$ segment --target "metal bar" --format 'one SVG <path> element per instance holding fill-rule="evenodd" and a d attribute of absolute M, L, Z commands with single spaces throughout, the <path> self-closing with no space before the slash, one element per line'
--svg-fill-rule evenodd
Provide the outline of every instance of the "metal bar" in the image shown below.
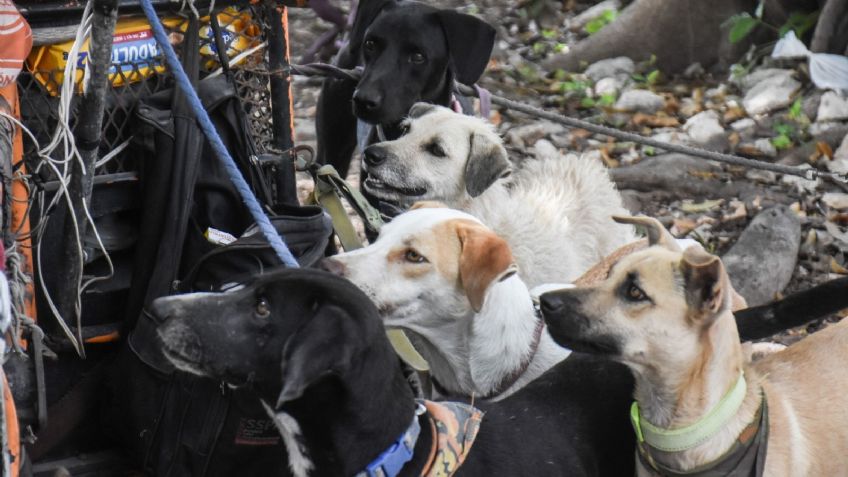
<path fill-rule="evenodd" d="M 271 75 L 269 79 L 271 94 L 271 106 L 273 137 L 273 144 L 276 149 L 283 151 L 291 151 L 294 146 L 293 107 L 290 75 Z M 267 33 L 268 41 L 268 47 L 269 69 L 273 71 L 287 71 L 290 63 L 290 55 L 288 39 L 288 17 L 287 6 L 278 7 L 271 3 L 266 3 L 265 6 L 270 25 Z M 282 199 L 280 192 L 286 190 L 290 185 L 285 183 L 286 174 L 277 173 L 275 178 L 278 202 Z"/>
<path fill-rule="evenodd" d="M 74 133 L 82 160 L 82 165 L 77 161 L 71 161 L 71 176 L 68 187 L 76 220 L 76 225 L 70 213 L 65 216 L 63 235 L 67 239 L 59 270 L 61 277 L 58 283 L 57 303 L 60 314 L 67 320 L 75 318 L 78 331 L 81 328 L 78 303 L 78 288 L 83 271 L 82 267 L 83 259 L 77 238 L 82 241 L 87 227 L 84 208 L 90 202 L 93 185 L 94 165 L 97 159 L 101 136 L 106 94 L 109 88 L 108 73 L 111 66 L 111 58 L 113 33 L 117 18 L 118 0 L 94 0 L 91 35 L 88 57 L 90 76 L 87 90 L 80 104 L 81 111 Z M 80 347 L 79 352 L 83 358 L 82 340 L 78 339 Z"/>

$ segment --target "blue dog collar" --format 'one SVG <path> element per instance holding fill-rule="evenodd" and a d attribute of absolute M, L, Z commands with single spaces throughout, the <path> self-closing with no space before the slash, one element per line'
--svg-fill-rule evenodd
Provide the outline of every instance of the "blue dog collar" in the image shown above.
<path fill-rule="evenodd" d="M 405 464 L 412 459 L 415 446 L 421 430 L 420 424 L 418 418 L 426 411 L 423 405 L 418 403 L 411 425 L 407 429 L 389 448 L 382 453 L 363 470 L 356 474 L 356 477 L 394 477 L 398 475 Z"/>

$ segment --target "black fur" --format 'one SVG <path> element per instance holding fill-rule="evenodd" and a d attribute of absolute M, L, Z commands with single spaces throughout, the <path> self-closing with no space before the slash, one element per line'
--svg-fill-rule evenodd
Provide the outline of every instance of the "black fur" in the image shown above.
<path fill-rule="evenodd" d="M 348 43 L 334 62 L 342 68 L 365 67 L 359 83 L 348 80 L 328 79 L 324 82 L 317 109 L 316 126 L 318 143 L 317 158 L 319 162 L 333 165 L 344 178 L 348 170 L 351 157 L 356 145 L 356 117 L 369 123 L 383 125 L 388 139 L 396 139 L 401 133 L 398 124 L 406 115 L 412 105 L 421 101 L 447 106 L 450 102 L 452 84 L 455 79 L 466 84 L 472 84 L 478 80 L 488 62 L 494 43 L 495 29 L 473 16 L 435 8 L 423 3 L 405 0 L 362 0 L 359 5 Z"/>
<path fill-rule="evenodd" d="M 199 372 L 240 384 L 248 382 L 266 402 L 298 420 L 309 455 L 315 466 L 312 476 L 347 476 L 355 474 L 382 452 L 405 430 L 413 416 L 415 401 L 388 340 L 376 309 L 366 296 L 346 280 L 319 270 L 286 270 L 270 273 L 237 292 L 159 299 L 153 305 L 153 313 L 168 320 L 160 332 L 168 354 L 177 362 L 189 361 Z M 627 417 L 633 383 L 630 373 L 623 365 L 576 353 L 521 390 L 500 403 L 475 403 L 486 412 L 475 445 L 457 475 L 488 476 L 617 476 L 634 475 L 634 436 Z M 418 476 L 427 458 L 431 439 L 429 425 L 422 425 L 422 433 L 416 446 L 414 458 L 402 469 L 401 476 Z M 265 308 L 271 313 L 263 318 Z"/>

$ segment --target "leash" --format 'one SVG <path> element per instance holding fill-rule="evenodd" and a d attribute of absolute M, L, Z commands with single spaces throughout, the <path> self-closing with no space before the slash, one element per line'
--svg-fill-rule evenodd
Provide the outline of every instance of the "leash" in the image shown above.
<path fill-rule="evenodd" d="M 663 150 L 748 168 L 766 170 L 782 174 L 796 176 L 811 180 L 825 178 L 843 184 L 848 184 L 848 175 L 814 169 L 768 163 L 730 154 L 721 153 L 695 147 L 659 141 L 651 138 L 578 119 L 569 117 L 515 101 L 495 94 L 489 94 L 491 103 L 505 108 L 560 124 L 572 128 L 584 129 L 591 132 L 622 140 L 654 147 Z M 268 72 L 266 74 L 287 76 L 292 74 L 310 77 L 315 76 L 330 77 L 358 81 L 363 68 L 343 69 L 332 65 L 320 63 L 312 63 L 305 65 L 291 65 L 286 69 Z M 476 88 L 455 82 L 454 89 L 461 94 L 484 99 L 487 93 L 480 94 Z"/>
<path fill-rule="evenodd" d="M 172 72 L 179 87 L 183 92 L 198 121 L 199 126 L 209 142 L 217 158 L 225 169 L 257 225 L 281 261 L 288 267 L 297 268 L 298 263 L 284 242 L 283 238 L 275 229 L 242 175 L 236 164 L 223 143 L 185 72 L 170 43 L 167 35 L 152 5 L 151 0 L 140 0 L 140 4 L 150 25 L 159 47 L 163 53 L 169 68 Z"/>

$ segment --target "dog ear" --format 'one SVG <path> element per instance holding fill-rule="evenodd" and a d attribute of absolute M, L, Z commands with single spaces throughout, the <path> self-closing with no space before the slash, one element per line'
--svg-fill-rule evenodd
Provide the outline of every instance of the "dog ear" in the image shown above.
<path fill-rule="evenodd" d="M 505 241 L 490 230 L 477 223 L 461 221 L 457 223 L 456 231 L 460 242 L 461 249 L 459 263 L 460 282 L 465 291 L 474 311 L 479 312 L 483 305 L 487 291 L 491 284 L 505 279 L 518 272 L 508 245 Z"/>
<path fill-rule="evenodd" d="M 613 220 L 622 224 L 631 224 L 635 226 L 640 227 L 646 231 L 650 246 L 659 245 L 669 250 L 677 252 L 683 252 L 675 239 L 663 226 L 659 221 L 654 218 L 645 216 L 612 216 Z"/>
<path fill-rule="evenodd" d="M 445 203 L 438 201 L 428 200 L 420 201 L 416 202 L 411 206 L 409 210 L 414 210 L 428 208 L 449 208 Z"/>
<path fill-rule="evenodd" d="M 282 353 L 282 388 L 276 404 L 276 410 L 287 402 L 300 398 L 309 386 L 321 378 L 340 371 L 349 362 L 354 353 L 353 340 L 339 339 L 345 336 L 354 336 L 356 332 L 351 324 L 355 321 L 346 311 L 336 305 L 323 305 L 298 331 L 288 338 Z"/>
<path fill-rule="evenodd" d="M 408 113 L 407 117 L 411 119 L 416 119 L 436 110 L 439 107 L 431 103 L 421 102 L 416 102 L 410 109 Z"/>
<path fill-rule="evenodd" d="M 459 13 L 452 10 L 439 10 L 437 15 L 444 31 L 451 60 L 451 66 L 458 82 L 468 85 L 473 85 L 483 73 L 489 61 L 494 44 L 495 36 L 495 29 L 483 20 L 471 15 Z"/>
<path fill-rule="evenodd" d="M 700 317 L 714 317 L 727 310 L 728 306 L 728 279 L 721 260 L 717 256 L 710 254 L 699 247 L 688 247 L 684 252 L 681 267 L 685 285 L 686 300 L 691 310 L 695 310 Z"/>
<path fill-rule="evenodd" d="M 504 147 L 483 134 L 473 133 L 470 138 L 470 150 L 465 169 L 465 183 L 468 194 L 472 197 L 477 197 L 492 185 L 497 179 L 509 175 L 511 171 L 511 166 Z"/>

